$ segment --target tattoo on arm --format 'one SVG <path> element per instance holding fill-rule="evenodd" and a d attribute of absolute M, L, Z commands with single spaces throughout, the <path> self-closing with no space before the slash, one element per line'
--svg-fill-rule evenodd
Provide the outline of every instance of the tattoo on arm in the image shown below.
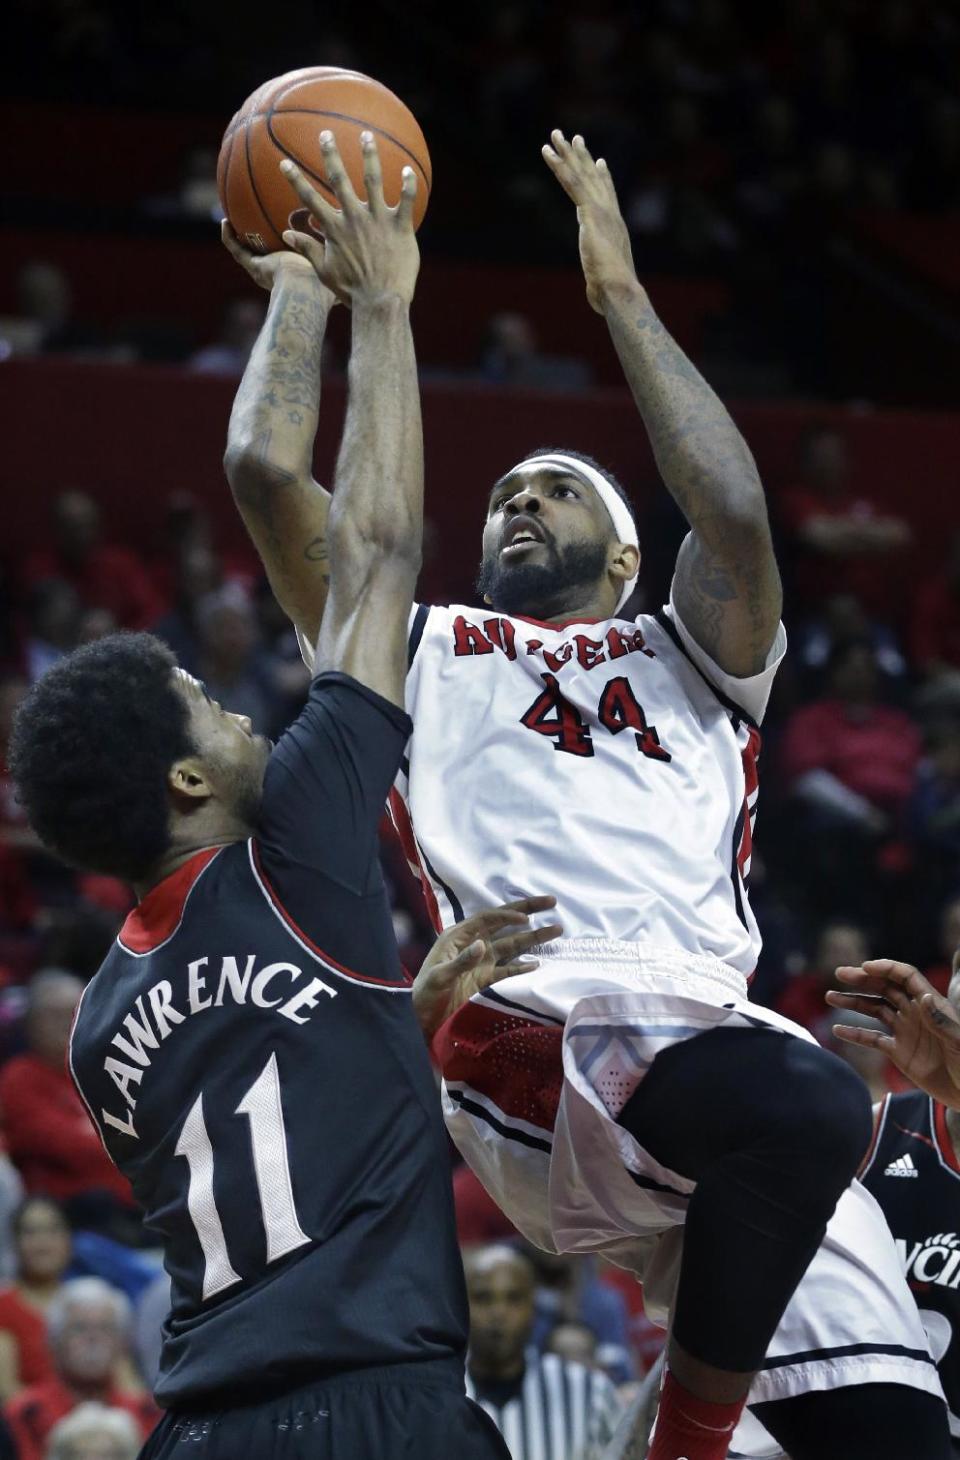
<path fill-rule="evenodd" d="M 685 622 L 702 646 L 729 672 L 743 674 L 759 672 L 773 639 L 781 610 L 781 592 L 760 479 L 749 447 L 721 401 L 660 322 L 645 296 L 615 305 L 606 313 L 611 335 L 645 425 L 662 479 L 693 529 L 678 557 L 675 591 Z"/>
<path fill-rule="evenodd" d="M 327 312 L 325 293 L 306 279 L 278 279 L 272 293 L 267 319 L 254 348 L 235 400 L 229 427 L 226 465 L 234 495 L 265 565 L 272 587 L 285 610 L 313 638 L 320 625 L 329 577 L 325 541 L 329 496 L 312 478 L 312 460 L 321 392 L 321 357 Z"/>

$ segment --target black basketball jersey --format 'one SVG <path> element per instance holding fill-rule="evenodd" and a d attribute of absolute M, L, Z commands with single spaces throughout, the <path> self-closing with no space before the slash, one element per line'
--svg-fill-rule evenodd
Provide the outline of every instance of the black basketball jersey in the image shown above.
<path fill-rule="evenodd" d="M 951 1434 L 960 1439 L 960 1166 L 946 1124 L 946 1108 L 919 1091 L 886 1097 L 881 1108 L 875 1137 L 861 1179 L 881 1206 L 894 1237 L 907 1280 L 919 1307 L 938 1368 L 950 1411 Z"/>
<path fill-rule="evenodd" d="M 267 768 L 257 834 L 249 841 L 201 851 L 148 894 L 131 915 L 81 1003 L 70 1045 L 73 1076 L 111 1157 L 129 1178 L 150 1226 L 160 1234 L 173 1290 L 156 1396 L 169 1407 L 217 1397 L 236 1404 L 253 1388 L 289 1388 L 328 1372 L 417 1361 L 463 1362 L 467 1306 L 455 1232 L 447 1145 L 430 1064 L 400 962 L 378 859 L 378 823 L 412 726 L 405 713 L 343 674 L 323 674 L 314 681 L 304 712 L 276 746 Z"/>

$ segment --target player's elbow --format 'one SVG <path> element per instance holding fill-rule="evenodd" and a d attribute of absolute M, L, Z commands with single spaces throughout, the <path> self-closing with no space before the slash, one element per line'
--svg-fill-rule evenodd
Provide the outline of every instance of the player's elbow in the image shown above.
<path fill-rule="evenodd" d="M 257 443 L 242 441 L 230 441 L 223 458 L 224 471 L 235 501 L 239 507 L 257 507 L 263 500 L 264 496 L 278 487 L 288 485 L 297 479 L 297 475 L 268 456 Z"/>
<path fill-rule="evenodd" d="M 331 560 L 361 576 L 378 563 L 387 561 L 417 576 L 422 563 L 422 523 L 417 516 L 398 513 L 379 514 L 375 521 L 357 521 L 332 510 L 328 526 L 328 544 Z"/>

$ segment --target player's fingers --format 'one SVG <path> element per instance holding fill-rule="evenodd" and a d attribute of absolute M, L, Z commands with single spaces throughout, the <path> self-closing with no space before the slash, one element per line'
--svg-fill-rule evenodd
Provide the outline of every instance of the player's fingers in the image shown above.
<path fill-rule="evenodd" d="M 619 202 L 615 184 L 607 163 L 604 158 L 597 159 L 596 168 L 597 173 L 608 190 L 612 200 L 619 208 Z"/>
<path fill-rule="evenodd" d="M 412 167 L 407 166 L 402 169 L 401 182 L 401 195 L 396 211 L 397 222 L 405 228 L 413 228 L 413 211 L 418 187 L 416 173 Z"/>
<path fill-rule="evenodd" d="M 953 1048 L 960 1049 L 960 1020 L 949 1001 L 932 989 L 920 998 L 918 1005 L 922 1018 L 927 1025 L 934 1030 L 939 1038 L 950 1044 Z"/>
<path fill-rule="evenodd" d="M 529 921 L 523 913 L 506 908 L 488 909 L 472 916 L 458 926 L 457 931 L 459 938 L 491 937 L 508 928 L 523 929 L 529 928 Z"/>
<path fill-rule="evenodd" d="M 918 997 L 933 988 L 915 966 L 891 959 L 877 959 L 864 961 L 863 968 L 868 974 L 883 977 L 904 988 L 914 997 Z"/>
<path fill-rule="evenodd" d="M 579 163 L 594 166 L 594 160 L 581 134 L 576 134 L 572 140 L 572 152 L 575 158 Z"/>
<path fill-rule="evenodd" d="M 550 942 L 561 935 L 563 930 L 561 925 L 555 924 L 542 928 L 538 928 L 512 933 L 504 933 L 492 941 L 492 947 L 498 963 L 507 962 L 530 949 L 538 947 Z"/>
<path fill-rule="evenodd" d="M 242 262 L 242 251 L 237 237 L 228 220 L 224 218 L 221 222 L 221 240 L 228 251 L 238 262 Z"/>
<path fill-rule="evenodd" d="M 880 1031 L 852 1025 L 836 1024 L 831 1028 L 834 1036 L 844 1042 L 867 1048 L 879 1049 L 889 1054 L 895 1050 L 896 1042 L 894 1038 Z"/>
<path fill-rule="evenodd" d="M 488 945 L 484 939 L 476 939 L 454 956 L 440 964 L 435 972 L 441 972 L 447 977 L 451 979 L 477 968 L 488 956 Z"/>
<path fill-rule="evenodd" d="M 289 216 L 289 228 L 294 231 L 302 233 L 315 238 L 323 243 L 323 234 L 308 208 L 303 207 L 295 210 Z"/>
<path fill-rule="evenodd" d="M 559 155 L 553 147 L 546 145 L 542 149 L 542 155 L 549 168 L 571 200 L 578 204 L 580 200 L 578 182 L 571 168 L 564 158 Z"/>
<path fill-rule="evenodd" d="M 384 208 L 381 165 L 374 135 L 369 131 L 363 131 L 360 135 L 363 165 L 364 184 L 367 197 L 367 203 L 372 213 L 381 213 Z"/>
<path fill-rule="evenodd" d="M 306 234 L 297 231 L 289 228 L 282 235 L 284 243 L 292 250 L 306 258 L 313 266 L 320 277 L 326 282 L 325 275 L 326 249 L 324 244 Z"/>
<path fill-rule="evenodd" d="M 564 161 L 569 162 L 572 157 L 572 148 L 570 143 L 566 138 L 564 132 L 558 128 L 551 130 L 550 139 L 553 148 L 558 156 Z"/>
<path fill-rule="evenodd" d="M 339 212 L 315 189 L 294 162 L 286 158 L 280 164 L 280 170 L 296 192 L 301 201 L 317 221 L 324 232 L 328 230 L 331 224 L 335 225 Z"/>
<path fill-rule="evenodd" d="M 835 971 L 837 979 L 861 991 L 885 995 L 896 988 L 906 998 L 918 998 L 931 987 L 917 970 L 908 965 L 893 965 L 890 960 L 875 960 L 858 967 L 839 966 Z"/>
<path fill-rule="evenodd" d="M 475 975 L 477 988 L 479 990 L 510 977 L 523 973 L 528 973 L 539 967 L 539 961 L 531 958 L 520 958 L 506 965 L 498 964 L 483 969 Z"/>
<path fill-rule="evenodd" d="M 827 991 L 826 1000 L 831 1007 L 852 1011 L 876 1019 L 892 1030 L 897 1027 L 897 1014 L 884 999 L 871 996 L 852 995 L 834 991 Z"/>
<path fill-rule="evenodd" d="M 556 906 L 557 898 L 553 895 L 544 894 L 527 896 L 501 904 L 503 909 L 515 910 L 527 914 L 548 910 Z"/>
<path fill-rule="evenodd" d="M 341 159 L 333 132 L 326 129 L 320 132 L 320 145 L 327 179 L 344 211 L 348 212 L 355 209 L 360 205 L 351 180 Z"/>

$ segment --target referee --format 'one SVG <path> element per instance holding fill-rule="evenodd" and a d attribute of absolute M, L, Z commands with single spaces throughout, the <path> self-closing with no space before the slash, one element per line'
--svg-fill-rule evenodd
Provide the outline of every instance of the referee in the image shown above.
<path fill-rule="evenodd" d="M 535 1315 L 535 1282 L 533 1268 L 523 1255 L 506 1246 L 493 1246 L 466 1253 L 464 1261 L 470 1305 L 470 1346 L 467 1369 L 467 1393 L 491 1416 L 502 1434 L 513 1460 L 597 1460 L 614 1434 L 621 1407 L 614 1386 L 603 1373 L 554 1354 L 540 1354 L 529 1346 Z"/>

